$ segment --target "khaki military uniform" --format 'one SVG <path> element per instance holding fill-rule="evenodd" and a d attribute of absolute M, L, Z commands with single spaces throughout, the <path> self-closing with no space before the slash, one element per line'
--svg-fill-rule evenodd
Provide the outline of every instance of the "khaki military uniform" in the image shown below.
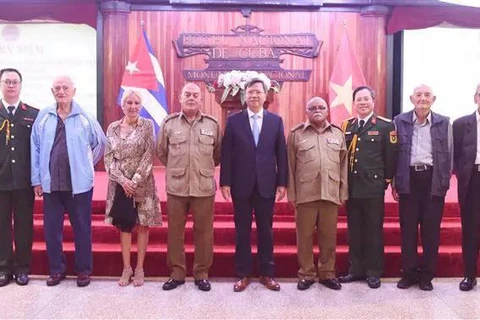
<path fill-rule="evenodd" d="M 193 274 L 196 280 L 208 279 L 208 272 L 213 260 L 213 208 L 216 189 L 216 183 L 214 178 L 215 166 L 219 164 L 221 139 L 220 127 L 216 119 L 208 115 L 199 112 L 195 120 L 191 124 L 182 112 L 169 115 L 163 122 L 157 141 L 156 151 L 159 158 L 166 168 L 166 181 L 168 224 L 168 244 L 167 263 L 171 271 L 171 278 L 177 280 L 184 280 L 186 273 L 186 267 L 184 243 L 184 235 L 186 219 L 186 214 L 191 210 L 194 222 L 195 255 L 194 259 Z"/>
<path fill-rule="evenodd" d="M 317 229 L 320 249 L 320 257 L 318 263 L 318 276 L 320 280 L 335 278 L 335 262 L 336 240 L 338 210 L 341 203 L 348 198 L 347 173 L 347 151 L 344 136 L 340 128 L 330 124 L 322 131 L 318 132 L 308 121 L 293 128 L 289 135 L 287 143 L 289 169 L 288 192 L 288 200 L 296 203 L 297 250 L 300 267 L 298 275 L 300 279 L 313 280 L 317 274 L 313 259 L 313 235 Z"/>

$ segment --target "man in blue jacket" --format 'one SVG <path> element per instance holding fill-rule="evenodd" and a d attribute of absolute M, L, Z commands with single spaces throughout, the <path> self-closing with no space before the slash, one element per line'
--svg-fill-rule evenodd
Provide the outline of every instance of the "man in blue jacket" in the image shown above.
<path fill-rule="evenodd" d="M 81 287 L 89 285 L 92 268 L 91 217 L 91 207 L 93 191 L 94 165 L 102 158 L 106 140 L 105 136 L 98 122 L 81 108 L 73 99 L 76 89 L 70 77 L 66 76 L 58 76 L 53 83 L 51 90 L 57 103 L 40 111 L 33 126 L 31 137 L 31 178 L 36 196 L 44 196 L 43 208 L 44 218 L 44 229 L 47 252 L 50 268 L 50 276 L 47 280 L 47 286 L 56 286 L 65 278 L 66 268 L 66 262 L 62 247 L 62 239 L 64 216 L 64 212 L 68 212 L 75 239 L 75 270 L 77 274 L 77 285 Z"/>

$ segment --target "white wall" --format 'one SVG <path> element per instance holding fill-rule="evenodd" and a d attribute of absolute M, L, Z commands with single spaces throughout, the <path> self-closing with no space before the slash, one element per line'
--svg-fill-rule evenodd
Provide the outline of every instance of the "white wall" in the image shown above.
<path fill-rule="evenodd" d="M 96 53 L 96 32 L 91 26 L 60 23 L 0 24 L 0 68 L 12 67 L 19 69 L 23 77 L 23 85 L 21 99 L 27 103 L 40 109 L 55 102 L 50 90 L 54 78 L 59 75 L 66 74 L 72 77 L 77 88 L 75 99 L 86 110 L 96 116 L 97 102 Z"/>
<path fill-rule="evenodd" d="M 431 110 L 451 117 L 451 120 L 473 112 L 476 108 L 473 98 L 477 84 L 480 83 L 480 29 L 468 29 L 444 26 L 418 30 L 408 30 L 404 32 L 403 88 L 403 111 L 408 111 L 414 108 L 409 99 L 416 84 L 424 83 L 431 85 L 437 98 Z"/>

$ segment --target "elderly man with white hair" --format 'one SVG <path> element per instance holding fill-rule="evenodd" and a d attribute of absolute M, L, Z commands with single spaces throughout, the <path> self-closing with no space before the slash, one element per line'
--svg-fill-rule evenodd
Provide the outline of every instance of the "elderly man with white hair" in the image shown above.
<path fill-rule="evenodd" d="M 101 127 L 94 117 L 84 111 L 73 99 L 76 89 L 72 80 L 69 76 L 59 76 L 54 80 L 51 90 L 54 96 L 56 103 L 40 111 L 33 126 L 31 137 L 31 178 L 36 196 L 43 196 L 44 229 L 47 252 L 50 268 L 50 276 L 47 280 L 47 286 L 57 286 L 66 276 L 66 262 L 62 246 L 62 238 L 64 219 L 64 212 L 68 213 L 75 237 L 75 270 L 77 274 L 77 285 L 81 287 L 89 285 L 92 268 L 91 209 L 93 191 L 94 165 L 102 158 L 106 139 Z"/>

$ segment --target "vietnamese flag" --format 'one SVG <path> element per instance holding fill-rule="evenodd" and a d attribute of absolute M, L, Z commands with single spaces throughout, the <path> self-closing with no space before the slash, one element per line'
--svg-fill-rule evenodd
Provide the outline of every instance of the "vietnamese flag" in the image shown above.
<path fill-rule="evenodd" d="M 355 114 L 354 110 L 352 110 L 352 95 L 355 88 L 366 85 L 366 82 L 356 56 L 350 43 L 346 30 L 345 30 L 339 47 L 329 84 L 329 95 L 330 117 L 331 122 L 335 124 L 341 124 L 342 121 Z"/>

